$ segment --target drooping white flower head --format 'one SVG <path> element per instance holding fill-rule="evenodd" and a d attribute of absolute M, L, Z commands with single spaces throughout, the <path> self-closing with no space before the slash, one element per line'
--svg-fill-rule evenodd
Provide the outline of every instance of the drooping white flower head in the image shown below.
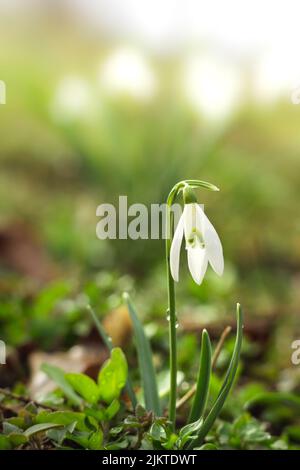
<path fill-rule="evenodd" d="M 186 248 L 187 252 L 189 270 L 194 280 L 197 284 L 201 284 L 207 269 L 208 261 L 218 275 L 223 275 L 224 263 L 223 252 L 221 242 L 215 229 L 205 214 L 201 206 L 195 202 L 185 203 L 184 209 L 177 226 L 173 238 L 170 253 L 170 268 L 173 279 L 178 282 L 179 276 L 179 270 L 180 252 L 183 236 L 185 237 Z"/>

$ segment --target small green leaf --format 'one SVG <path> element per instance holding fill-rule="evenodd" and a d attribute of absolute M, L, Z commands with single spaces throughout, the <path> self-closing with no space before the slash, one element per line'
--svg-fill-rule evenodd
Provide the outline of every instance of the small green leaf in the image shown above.
<path fill-rule="evenodd" d="M 63 426 L 62 425 L 53 423 L 43 423 L 39 424 L 36 424 L 32 426 L 25 430 L 23 434 L 27 437 L 30 437 L 38 433 L 47 431 L 47 430 L 59 427 Z"/>
<path fill-rule="evenodd" d="M 85 412 L 86 416 L 92 417 L 98 422 L 104 421 L 108 420 L 106 418 L 105 410 L 106 411 L 104 407 L 101 407 L 97 409 L 88 407 L 84 409 L 84 414 Z"/>
<path fill-rule="evenodd" d="M 66 373 L 65 377 L 67 381 L 75 391 L 85 399 L 89 403 L 96 404 L 99 399 L 99 389 L 97 385 L 91 378 L 84 374 L 80 373 Z"/>
<path fill-rule="evenodd" d="M 65 372 L 58 367 L 53 365 L 44 363 L 41 367 L 41 370 L 47 374 L 61 389 L 69 400 L 75 405 L 80 406 L 82 402 L 81 398 L 75 393 L 73 389 L 70 385 L 65 378 Z"/>
<path fill-rule="evenodd" d="M 12 444 L 10 442 L 9 437 L 4 435 L 0 435 L 0 450 L 10 450 L 12 448 Z"/>
<path fill-rule="evenodd" d="M 203 419 L 198 419 L 198 420 L 192 423 L 190 423 L 181 428 L 179 433 L 179 437 L 182 438 L 186 437 L 191 435 L 200 429 L 201 426 L 203 422 Z"/>
<path fill-rule="evenodd" d="M 196 447 L 192 450 L 218 450 L 217 446 L 211 443 L 207 443 L 205 444 L 200 447 Z"/>
<path fill-rule="evenodd" d="M 108 444 L 104 447 L 105 450 L 109 450 L 111 451 L 125 449 L 129 446 L 129 441 L 128 441 L 125 439 L 121 440 L 121 439 L 118 441 L 116 441 L 112 443 Z"/>
<path fill-rule="evenodd" d="M 138 317 L 128 294 L 124 294 L 124 298 L 127 304 L 129 313 L 133 324 L 136 345 L 138 356 L 139 368 L 142 382 L 146 409 L 149 411 L 153 411 L 157 416 L 161 415 L 161 410 L 156 379 L 156 376 L 153 364 L 150 344 L 148 339 L 145 334 L 143 326 Z"/>
<path fill-rule="evenodd" d="M 159 441 L 166 440 L 167 436 L 165 428 L 162 424 L 154 422 L 151 427 L 149 433 L 152 439 Z"/>
<path fill-rule="evenodd" d="M 19 446 L 28 442 L 28 437 L 23 434 L 17 433 L 12 433 L 8 436 L 10 442 L 13 447 L 14 448 L 19 447 Z"/>
<path fill-rule="evenodd" d="M 101 429 L 97 429 L 99 430 L 91 434 L 88 441 L 88 448 L 92 450 L 98 450 L 102 449 L 103 435 L 103 433 Z"/>
<path fill-rule="evenodd" d="M 195 440 L 197 437 L 197 433 L 201 427 L 203 423 L 203 419 L 201 418 L 196 421 L 192 423 L 188 424 L 182 428 L 181 429 L 179 433 L 180 447 L 180 448 L 184 448 L 185 444 L 190 440 Z"/>
<path fill-rule="evenodd" d="M 24 417 L 16 416 L 9 418 L 4 422 L 9 423 L 12 424 L 18 428 L 23 429 L 26 427 L 24 420 Z M 4 425 L 4 423 L 3 422 L 3 427 Z"/>
<path fill-rule="evenodd" d="M 208 397 L 209 388 L 211 372 L 211 344 L 209 336 L 207 331 L 203 329 L 202 336 L 201 348 L 200 359 L 200 363 L 197 381 L 197 386 L 195 395 L 189 418 L 189 422 L 193 422 L 199 419 L 204 413 Z"/>
<path fill-rule="evenodd" d="M 76 428 L 81 431 L 89 430 L 85 424 L 85 419 L 86 417 L 84 413 L 69 411 L 61 411 L 51 412 L 45 411 L 38 414 L 36 421 L 38 423 L 53 423 L 65 426 L 72 426 L 75 421 L 76 425 Z"/>
<path fill-rule="evenodd" d="M 271 444 L 271 449 L 274 450 L 288 450 L 288 446 L 286 442 L 284 440 L 280 439 L 277 440 Z"/>
<path fill-rule="evenodd" d="M 70 434 L 67 436 L 68 440 L 70 440 L 76 443 L 85 449 L 88 449 L 89 447 L 89 438 L 91 434 L 90 432 L 77 432 L 77 431 L 72 434 Z"/>
<path fill-rule="evenodd" d="M 104 364 L 101 369 L 99 373 L 98 379 L 100 399 L 104 401 L 109 404 L 115 399 L 119 398 L 121 391 L 124 387 L 126 383 L 128 370 L 127 362 L 124 354 L 120 348 L 114 348 L 111 352 L 111 356 Z"/>
<path fill-rule="evenodd" d="M 105 411 L 105 416 L 108 421 L 112 419 L 118 412 L 120 408 L 120 404 L 119 400 L 116 399 L 111 402 L 111 403 L 107 408 Z"/>
<path fill-rule="evenodd" d="M 22 429 L 15 425 L 7 421 L 4 421 L 2 425 L 2 428 L 3 434 L 8 435 L 12 433 L 22 433 L 23 431 Z"/>
<path fill-rule="evenodd" d="M 77 422 L 74 422 L 69 425 L 58 429 L 50 429 L 46 434 L 48 438 L 56 442 L 60 445 L 62 444 L 65 439 L 68 435 L 73 433 L 76 427 Z"/>

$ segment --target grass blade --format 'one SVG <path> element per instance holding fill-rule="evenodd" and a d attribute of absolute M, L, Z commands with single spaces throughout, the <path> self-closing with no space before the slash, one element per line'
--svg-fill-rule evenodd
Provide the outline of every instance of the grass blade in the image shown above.
<path fill-rule="evenodd" d="M 190 448 L 201 445 L 205 437 L 211 428 L 219 414 L 220 413 L 229 393 L 234 381 L 238 367 L 242 342 L 243 317 L 240 305 L 237 303 L 237 328 L 236 339 L 234 349 L 228 370 L 226 375 L 222 386 L 218 396 L 208 415 L 205 420 L 198 433 L 197 439 L 191 444 L 190 443 Z"/>
<path fill-rule="evenodd" d="M 208 397 L 209 388 L 211 372 L 211 359 L 212 355 L 211 350 L 211 344 L 208 332 L 204 329 L 202 333 L 201 349 L 200 356 L 200 362 L 198 375 L 196 392 L 194 398 L 188 422 L 191 423 L 197 421 L 202 415 L 204 413 Z"/>
<path fill-rule="evenodd" d="M 131 319 L 132 320 L 137 349 L 139 366 L 143 388 L 146 409 L 153 412 L 160 417 L 161 411 L 155 372 L 152 359 L 151 347 L 149 341 L 145 335 L 143 327 L 138 317 L 128 294 L 124 294 L 124 299 L 126 302 Z"/>
<path fill-rule="evenodd" d="M 106 332 L 98 318 L 95 312 L 90 305 L 87 308 L 94 322 L 100 336 L 104 343 L 110 352 L 112 350 L 114 346 L 111 339 Z M 133 408 L 135 408 L 138 402 L 135 394 L 131 380 L 128 373 L 128 376 L 126 384 L 125 389 L 129 397 L 132 404 Z"/>
<path fill-rule="evenodd" d="M 113 348 L 113 344 L 111 339 L 106 332 L 98 318 L 95 312 L 89 304 L 87 307 L 87 308 L 94 322 L 99 334 L 105 345 L 108 349 L 110 352 Z"/>

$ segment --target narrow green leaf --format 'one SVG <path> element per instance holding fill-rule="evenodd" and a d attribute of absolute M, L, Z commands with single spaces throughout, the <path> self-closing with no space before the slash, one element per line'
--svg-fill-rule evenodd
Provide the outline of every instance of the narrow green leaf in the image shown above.
<path fill-rule="evenodd" d="M 192 445 L 191 443 L 189 447 L 190 448 L 201 445 L 205 437 L 213 425 L 216 419 L 221 411 L 233 384 L 236 374 L 239 362 L 240 354 L 242 343 L 243 316 L 240 304 L 237 304 L 237 328 L 236 339 L 234 349 L 228 370 L 219 394 L 216 400 L 198 433 L 198 436 Z"/>
<path fill-rule="evenodd" d="M 73 389 L 70 385 L 65 378 L 65 372 L 60 368 L 53 365 L 44 363 L 41 367 L 41 370 L 47 374 L 61 389 L 64 393 L 70 400 L 74 405 L 81 406 L 82 402 L 81 398 L 75 393 Z"/>
<path fill-rule="evenodd" d="M 133 325 L 138 357 L 139 367 L 143 388 L 145 403 L 145 405 L 148 411 L 152 411 L 159 416 L 161 415 L 161 410 L 155 372 L 153 364 L 150 343 L 146 336 L 142 325 L 138 317 L 128 294 L 124 294 L 124 300 L 126 301 L 128 309 Z"/>
<path fill-rule="evenodd" d="M 98 318 L 95 312 L 91 307 L 90 305 L 88 306 L 87 307 L 87 311 L 88 310 L 94 322 L 100 336 L 106 346 L 109 350 L 110 352 L 113 347 L 112 339 L 107 334 L 101 323 Z"/>
<path fill-rule="evenodd" d="M 111 351 L 113 347 L 113 344 L 111 339 L 107 334 L 101 323 L 98 318 L 95 312 L 90 305 L 87 308 L 94 322 L 99 334 L 109 351 Z M 133 387 L 131 380 L 129 375 L 128 374 L 126 385 L 126 391 L 129 397 L 132 404 L 133 408 L 135 408 L 137 404 L 137 400 Z"/>
<path fill-rule="evenodd" d="M 115 348 L 111 350 L 111 356 L 104 364 L 101 369 L 99 373 L 98 379 L 99 389 L 100 398 L 104 401 L 109 404 L 115 399 L 119 398 L 121 391 L 124 387 L 126 383 L 128 371 L 127 361 L 123 352 L 120 348 Z"/>
<path fill-rule="evenodd" d="M 31 436 L 40 432 L 42 432 L 55 428 L 60 427 L 63 425 L 52 423 L 43 423 L 39 424 L 36 424 L 30 427 L 24 431 L 24 435 L 27 437 L 31 437 Z"/>
<path fill-rule="evenodd" d="M 84 398 L 86 402 L 94 404 L 98 402 L 100 393 L 99 394 L 99 389 L 97 385 L 93 379 L 84 374 L 80 373 L 66 373 L 65 377 L 67 381 L 76 392 Z"/>
<path fill-rule="evenodd" d="M 200 418 L 204 412 L 207 403 L 209 388 L 211 372 L 211 344 L 208 332 L 204 329 L 202 333 L 201 349 L 200 356 L 200 362 L 197 381 L 197 386 L 188 422 L 190 423 L 194 422 Z"/>

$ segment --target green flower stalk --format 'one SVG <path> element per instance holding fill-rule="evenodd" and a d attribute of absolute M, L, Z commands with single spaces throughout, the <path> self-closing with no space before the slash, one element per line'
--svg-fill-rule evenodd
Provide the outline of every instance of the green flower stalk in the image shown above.
<path fill-rule="evenodd" d="M 186 180 L 178 183 L 172 188 L 167 200 L 167 218 L 166 257 L 167 273 L 168 295 L 168 308 L 170 356 L 169 362 L 170 368 L 170 387 L 169 410 L 169 418 L 172 429 L 175 429 L 176 417 L 177 363 L 177 344 L 176 333 L 177 323 L 175 293 L 175 281 L 178 281 L 180 250 L 184 234 L 185 237 L 189 268 L 193 278 L 199 285 L 202 281 L 209 261 L 214 270 L 221 276 L 224 267 L 222 247 L 218 236 L 215 230 L 196 201 L 197 200 L 193 192 L 193 188 L 203 188 L 214 191 L 219 191 L 217 187 L 207 182 L 196 180 Z M 173 204 L 181 192 L 182 194 L 185 208 L 174 233 L 174 215 L 172 209 Z"/>

